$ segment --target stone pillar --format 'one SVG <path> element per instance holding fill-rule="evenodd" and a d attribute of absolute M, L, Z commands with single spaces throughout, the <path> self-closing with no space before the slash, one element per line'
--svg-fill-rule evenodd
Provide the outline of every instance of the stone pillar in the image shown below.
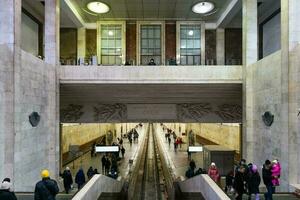
<path fill-rule="evenodd" d="M 243 27 L 242 25 L 243 31 L 243 64 L 246 66 L 256 62 L 258 58 L 258 36 L 257 25 L 258 27 L 257 18 L 257 1 L 251 0 L 243 0 L 243 6 L 242 10 L 243 14 Z"/>
<path fill-rule="evenodd" d="M 294 0 L 282 1 L 281 2 L 281 75 L 282 103 L 288 111 L 288 115 L 285 118 L 288 124 L 288 130 L 282 134 L 285 134 L 283 138 L 286 145 L 282 146 L 282 154 L 288 155 L 288 164 L 285 176 L 288 177 L 288 184 L 300 184 L 299 160 L 300 126 L 300 116 L 298 116 L 300 105 L 300 66 L 299 56 L 300 52 L 300 20 L 299 22 L 300 14 L 299 12 L 300 8 L 300 1 Z M 291 187 L 289 191 L 293 191 Z"/>
<path fill-rule="evenodd" d="M 224 29 L 218 28 L 216 31 L 216 53 L 217 65 L 224 65 L 225 63 L 225 33 Z"/>
<path fill-rule="evenodd" d="M 80 58 L 85 58 L 86 56 L 86 30 L 83 26 L 83 28 L 79 28 L 77 32 L 77 61 Z"/>
<path fill-rule="evenodd" d="M 255 143 L 254 128 L 253 123 L 255 119 L 254 118 L 253 109 L 254 111 L 253 98 L 253 72 L 250 65 L 256 62 L 258 57 L 258 42 L 257 25 L 257 1 L 249 0 L 243 0 L 242 3 L 243 24 L 242 28 L 243 34 L 243 145 L 242 156 L 248 160 L 255 161 Z"/>
<path fill-rule="evenodd" d="M 56 101 L 54 102 L 56 106 L 55 129 L 53 133 L 48 136 L 49 145 L 48 148 L 48 168 L 52 174 L 53 178 L 58 178 L 60 159 L 60 148 L 59 144 L 60 138 L 59 133 L 60 135 L 59 120 L 59 57 L 60 41 L 59 37 L 60 31 L 60 0 L 46 0 L 45 3 L 45 62 L 49 64 L 49 67 L 54 67 L 56 72 L 54 79 L 56 80 L 55 84 L 56 88 Z"/>
<path fill-rule="evenodd" d="M 201 65 L 205 65 L 206 64 L 205 61 L 205 22 L 204 22 L 202 23 L 201 24 Z"/>
<path fill-rule="evenodd" d="M 0 114 L 1 112 L 0 121 L 0 177 L 1 181 L 5 177 L 10 177 L 14 182 L 14 154 L 15 132 L 15 84 L 15 80 L 20 74 L 20 50 L 21 16 L 21 0 L 0 0 L 0 71 L 0 85 L 2 85 L 5 90 L 0 92 Z"/>
<path fill-rule="evenodd" d="M 45 61 L 46 63 L 58 65 L 59 63 L 59 40 L 60 20 L 60 4 L 59 6 L 60 1 L 58 0 L 49 0 L 45 1 Z"/>

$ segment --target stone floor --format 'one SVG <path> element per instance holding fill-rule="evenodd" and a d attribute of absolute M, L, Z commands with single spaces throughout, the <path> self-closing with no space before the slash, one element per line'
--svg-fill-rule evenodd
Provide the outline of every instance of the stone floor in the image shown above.
<path fill-rule="evenodd" d="M 179 146 L 176 152 L 174 149 L 174 141 L 172 137 L 171 144 L 169 147 L 168 141 L 165 138 L 165 134 L 162 129 L 161 126 L 156 126 L 156 135 L 157 139 L 161 141 L 161 144 L 163 144 L 163 150 L 167 152 L 167 156 L 169 157 L 170 164 L 175 173 L 176 177 L 181 177 L 182 180 L 185 176 L 185 173 L 188 168 L 189 164 L 190 161 L 188 160 L 187 149 L 187 144 L 182 144 L 181 149 Z M 198 153 L 192 153 L 192 160 L 193 158 L 196 164 L 196 169 L 200 168 L 199 167 L 203 168 L 203 153 L 202 152 Z M 195 145 L 200 145 L 198 144 L 197 144 Z"/>

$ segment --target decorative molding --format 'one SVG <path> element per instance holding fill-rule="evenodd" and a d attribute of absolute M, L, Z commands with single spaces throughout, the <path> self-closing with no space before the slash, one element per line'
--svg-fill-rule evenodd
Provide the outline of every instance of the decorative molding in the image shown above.
<path fill-rule="evenodd" d="M 61 109 L 61 121 L 70 121 L 75 122 L 81 118 L 81 116 L 85 113 L 81 110 L 83 109 L 83 105 L 69 104 L 69 105 Z"/>
<path fill-rule="evenodd" d="M 231 120 L 241 119 L 242 117 L 242 107 L 239 105 L 233 104 L 235 105 L 228 104 L 224 104 L 219 106 L 218 105 L 218 110 L 214 112 L 219 116 L 219 117 L 226 121 Z"/>
<path fill-rule="evenodd" d="M 270 127 L 273 123 L 274 121 L 274 116 L 270 111 L 267 111 L 262 115 L 262 119 L 265 125 Z"/>
<path fill-rule="evenodd" d="M 177 111 L 178 119 L 181 120 L 188 119 L 192 119 L 197 121 L 199 120 L 205 115 L 212 112 L 212 107 L 210 103 L 200 103 L 198 104 L 177 104 Z"/>
<path fill-rule="evenodd" d="M 40 120 L 40 114 L 39 116 L 38 112 L 32 112 L 29 116 L 29 121 L 32 127 L 35 127 L 39 124 Z"/>
<path fill-rule="evenodd" d="M 100 121 L 104 121 L 105 122 L 109 120 L 114 120 L 123 121 L 127 119 L 127 106 L 124 104 L 100 104 L 100 103 L 96 106 L 94 106 L 94 120 L 98 122 Z"/>

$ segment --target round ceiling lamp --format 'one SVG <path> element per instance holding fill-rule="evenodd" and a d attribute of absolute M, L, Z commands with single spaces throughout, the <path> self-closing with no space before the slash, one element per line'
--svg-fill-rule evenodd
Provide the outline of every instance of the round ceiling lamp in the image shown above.
<path fill-rule="evenodd" d="M 204 2 L 200 2 L 196 4 L 192 7 L 192 11 L 195 13 L 200 14 L 205 14 L 211 12 L 215 7 L 213 3 L 212 2 L 208 2 L 206 1 Z"/>
<path fill-rule="evenodd" d="M 109 10 L 109 8 L 107 4 L 97 1 L 92 1 L 94 2 L 90 2 L 87 4 L 87 8 L 91 11 L 95 13 L 101 14 L 103 13 L 107 13 Z"/>

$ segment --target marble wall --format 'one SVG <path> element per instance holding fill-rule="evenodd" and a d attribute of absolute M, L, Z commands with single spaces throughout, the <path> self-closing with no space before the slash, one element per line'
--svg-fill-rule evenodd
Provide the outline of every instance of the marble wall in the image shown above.
<path fill-rule="evenodd" d="M 18 191 L 33 191 L 34 186 L 33 183 L 40 179 L 40 171 L 45 168 L 49 169 L 53 176 L 57 170 L 50 167 L 58 164 L 57 157 L 50 156 L 51 149 L 57 149 L 58 141 L 51 140 L 56 133 L 58 123 L 56 116 L 56 75 L 55 66 L 46 64 L 41 60 L 26 52 L 21 51 L 21 62 L 18 74 L 15 78 L 15 122 L 15 137 L 14 160 L 14 169 L 15 189 Z M 33 111 L 38 112 L 40 116 L 40 121 L 37 127 L 32 127 L 28 120 L 28 117 Z"/>
<path fill-rule="evenodd" d="M 225 64 L 228 65 L 237 65 L 242 63 L 242 29 L 238 28 L 227 28 L 229 29 L 225 29 Z"/>
<path fill-rule="evenodd" d="M 244 136 L 244 154 L 247 161 L 256 164 L 261 167 L 266 159 L 280 159 L 282 170 L 280 191 L 288 191 L 288 168 L 289 160 L 287 155 L 289 154 L 288 147 L 288 130 L 288 95 L 283 87 L 283 79 L 282 68 L 287 66 L 281 65 L 281 51 L 278 51 L 251 65 L 246 67 L 247 74 L 246 79 L 246 102 L 247 111 L 252 113 L 252 117 L 248 117 L 242 126 L 245 126 L 246 132 Z M 262 115 L 267 111 L 271 112 L 274 116 L 274 123 L 270 126 L 268 126 L 263 122 Z"/>
<path fill-rule="evenodd" d="M 240 129 L 239 124 L 231 124 L 211 123 L 192 123 L 188 125 L 189 130 L 193 130 L 194 133 L 206 139 L 218 144 L 229 148 L 234 150 L 238 153 L 240 153 L 240 146 L 241 148 L 240 141 Z"/>
<path fill-rule="evenodd" d="M 14 85 L 13 62 L 12 58 L 13 52 L 5 45 L 0 45 L 0 94 L 0 143 L 0 181 L 6 176 L 13 173 L 11 169 L 13 168 L 13 147 L 14 141 L 13 137 L 14 129 L 14 117 L 13 113 L 14 109 L 13 107 L 14 103 L 13 101 L 14 91 L 13 89 Z"/>
<path fill-rule="evenodd" d="M 62 59 L 64 64 L 71 64 L 73 63 L 71 62 L 76 62 L 72 64 L 77 64 L 76 63 L 77 57 L 77 48 L 73 48 L 76 47 L 77 47 L 77 29 L 73 28 L 61 28 L 60 31 L 60 59 Z"/>
<path fill-rule="evenodd" d="M 68 152 L 69 150 L 69 146 L 72 145 L 79 145 L 79 146 L 89 142 L 103 135 L 105 135 L 110 129 L 112 132 L 116 129 L 115 128 L 114 124 L 104 123 L 100 124 L 67 124 L 63 125 L 62 130 L 62 142 L 62 153 Z"/>

